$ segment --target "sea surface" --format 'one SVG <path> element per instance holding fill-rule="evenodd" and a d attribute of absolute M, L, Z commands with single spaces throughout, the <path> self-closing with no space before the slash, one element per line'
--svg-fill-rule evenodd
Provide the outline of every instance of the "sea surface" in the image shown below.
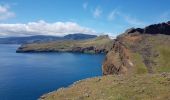
<path fill-rule="evenodd" d="M 66 87 L 70 85 L 74 82 L 79 80 L 96 76 L 101 76 L 102 72 L 101 69 L 101 65 L 105 55 L 103 54 L 97 54 L 93 55 L 91 54 L 69 53 L 15 53 L 16 50 L 19 45 L 0 45 L 0 100 L 35 100 L 45 93 L 47 93 L 62 87 Z"/>

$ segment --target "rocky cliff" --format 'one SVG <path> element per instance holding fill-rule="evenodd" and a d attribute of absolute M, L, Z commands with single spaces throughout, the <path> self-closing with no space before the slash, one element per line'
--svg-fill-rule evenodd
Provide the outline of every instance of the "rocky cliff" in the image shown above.
<path fill-rule="evenodd" d="M 170 61 L 169 57 L 170 53 L 170 22 L 166 22 L 168 23 L 163 23 L 151 25 L 144 28 L 145 29 L 137 28 L 133 28 L 128 30 L 123 34 L 119 36 L 118 37 L 115 41 L 113 46 L 111 50 L 107 55 L 105 59 L 102 67 L 103 71 L 103 75 L 116 74 L 127 74 L 132 73 L 130 74 L 139 73 L 153 73 L 162 72 L 166 71 L 166 72 L 170 71 L 170 63 L 167 61 Z"/>
<path fill-rule="evenodd" d="M 103 75 L 112 74 L 112 73 L 117 74 L 125 74 L 130 67 L 133 66 L 132 61 L 131 63 L 129 52 L 130 52 L 127 47 L 118 40 L 117 38 L 114 42 L 112 50 L 108 53 L 103 64 L 103 68 L 102 66 L 103 71 Z"/>

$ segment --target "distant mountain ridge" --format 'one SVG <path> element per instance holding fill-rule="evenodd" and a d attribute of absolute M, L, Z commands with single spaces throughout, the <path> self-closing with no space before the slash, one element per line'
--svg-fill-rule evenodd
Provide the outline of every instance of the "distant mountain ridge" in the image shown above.
<path fill-rule="evenodd" d="M 69 34 L 64 36 L 63 38 L 66 39 L 73 40 L 77 40 L 88 39 L 98 37 L 95 35 L 91 35 L 78 33 L 76 34 Z"/>
<path fill-rule="evenodd" d="M 77 33 L 73 34 L 69 34 L 62 37 L 56 36 L 40 35 L 31 36 L 25 37 L 12 37 L 0 38 L 0 44 L 22 44 L 33 43 L 37 42 L 35 43 L 39 42 L 37 43 L 46 42 L 54 41 L 63 40 L 83 40 L 97 37 L 97 35 L 93 35 L 80 33 Z"/>

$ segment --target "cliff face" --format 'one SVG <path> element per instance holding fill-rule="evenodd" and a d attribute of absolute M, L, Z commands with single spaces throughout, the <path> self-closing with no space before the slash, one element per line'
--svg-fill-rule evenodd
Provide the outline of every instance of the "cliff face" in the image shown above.
<path fill-rule="evenodd" d="M 113 74 L 123 74 L 127 73 L 128 69 L 130 69 L 133 65 L 130 59 L 130 52 L 127 47 L 118 40 L 115 40 L 112 50 L 108 53 L 106 57 L 102 67 L 103 71 L 103 75 L 111 74 L 115 73 Z"/>
<path fill-rule="evenodd" d="M 170 53 L 170 26 L 169 22 L 166 23 L 156 24 L 145 27 L 147 28 L 141 29 L 139 28 L 127 30 L 124 34 L 120 35 L 115 41 L 113 46 L 111 50 L 107 55 L 103 63 L 102 70 L 103 68 L 103 75 L 118 74 L 126 74 L 133 73 L 131 74 L 138 73 L 150 73 L 165 72 L 163 71 L 169 72 L 170 70 L 168 59 L 170 61 L 169 57 Z"/>

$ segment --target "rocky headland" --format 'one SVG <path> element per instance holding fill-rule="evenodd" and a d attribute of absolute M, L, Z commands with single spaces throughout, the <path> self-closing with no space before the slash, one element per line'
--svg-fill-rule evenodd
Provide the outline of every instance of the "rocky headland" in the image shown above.
<path fill-rule="evenodd" d="M 104 36 L 99 36 L 95 38 L 83 40 L 72 40 L 56 41 L 42 43 L 38 43 L 24 44 L 20 47 L 18 48 L 16 52 L 19 53 L 37 52 L 70 52 L 87 53 L 107 53 L 111 49 L 113 42 L 114 41 L 107 36 L 108 35 L 102 35 Z"/>

